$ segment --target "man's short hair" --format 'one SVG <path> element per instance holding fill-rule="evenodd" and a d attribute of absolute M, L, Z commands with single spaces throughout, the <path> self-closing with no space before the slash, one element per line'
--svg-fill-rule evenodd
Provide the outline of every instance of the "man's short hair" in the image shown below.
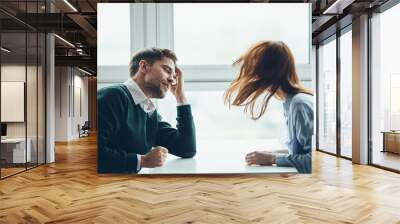
<path fill-rule="evenodd" d="M 176 64 L 177 58 L 174 52 L 168 49 L 162 49 L 153 47 L 153 48 L 142 50 L 135 54 L 131 59 L 129 67 L 130 75 L 131 76 L 135 75 L 139 68 L 139 63 L 141 60 L 145 60 L 147 62 L 151 65 L 156 61 L 158 60 L 162 60 L 163 57 L 167 57 L 173 60 L 174 64 Z"/>

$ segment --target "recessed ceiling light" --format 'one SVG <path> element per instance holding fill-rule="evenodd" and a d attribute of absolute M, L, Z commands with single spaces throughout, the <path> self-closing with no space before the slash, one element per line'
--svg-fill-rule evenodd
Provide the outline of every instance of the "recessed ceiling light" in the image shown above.
<path fill-rule="evenodd" d="M 78 12 L 78 10 L 69 2 L 67 1 L 69 0 L 64 0 L 64 1 L 73 11 Z"/>
<path fill-rule="evenodd" d="M 10 53 L 12 51 L 4 47 L 1 47 L 1 51 L 3 51 L 7 53 Z"/>
<path fill-rule="evenodd" d="M 74 45 L 70 42 L 60 36 L 56 34 L 53 35 L 68 45 L 74 48 L 75 48 L 75 45 Z"/>
<path fill-rule="evenodd" d="M 327 8 L 322 14 L 342 14 L 344 9 L 353 3 L 356 0 L 337 0 Z"/>
<path fill-rule="evenodd" d="M 87 71 L 82 69 L 78 67 L 78 71 L 79 70 L 84 73 L 89 75 L 89 76 L 93 75 Z"/>

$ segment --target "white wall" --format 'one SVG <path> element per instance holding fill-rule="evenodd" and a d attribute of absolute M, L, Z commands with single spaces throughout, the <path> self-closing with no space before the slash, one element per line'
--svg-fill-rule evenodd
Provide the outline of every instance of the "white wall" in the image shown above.
<path fill-rule="evenodd" d="M 36 67 L 30 66 L 25 67 L 25 65 L 11 64 L 1 65 L 1 81 L 8 82 L 6 81 L 15 82 L 23 82 L 27 83 L 25 79 L 26 77 L 26 71 L 30 75 L 34 73 L 36 74 Z M 28 137 L 32 130 L 36 130 L 36 113 L 32 113 L 36 111 L 36 88 L 27 88 L 27 106 L 31 108 L 27 108 L 27 119 L 29 123 L 28 126 Z M 25 137 L 25 130 L 26 122 L 7 122 L 8 126 L 7 129 L 7 133 L 8 137 Z M 36 81 L 32 80 L 28 76 L 29 86 L 36 86 Z M 1 110 L 8 110 L 11 108 L 1 108 Z M 21 109 L 24 110 L 24 108 Z"/>
<path fill-rule="evenodd" d="M 72 112 L 71 128 L 72 126 L 71 134 L 73 138 L 77 138 L 79 137 L 78 128 L 77 129 L 78 124 L 83 125 L 85 121 L 88 121 L 88 77 L 82 77 L 80 72 L 75 69 L 74 72 L 74 93 L 72 94 L 76 94 L 73 96 L 74 102 L 74 107 Z M 81 107 L 81 111 L 79 111 L 79 106 Z M 81 90 L 79 94 L 77 90 Z M 80 100 L 78 97 L 80 93 Z M 78 74 L 76 73 L 79 72 Z"/>
<path fill-rule="evenodd" d="M 12 138 L 24 138 L 25 136 L 29 139 L 32 159 L 31 161 L 36 162 L 37 158 L 39 163 L 44 163 L 45 144 L 44 137 L 45 132 L 44 128 L 45 124 L 44 109 L 45 92 L 44 87 L 44 75 L 42 72 L 42 67 L 39 65 L 38 67 L 29 65 L 14 63 L 4 63 L 1 67 L 2 82 L 24 82 L 26 87 L 26 100 L 22 99 L 23 101 L 19 108 L 5 107 L 1 107 L 2 113 L 18 113 L 14 110 L 21 110 L 17 112 L 22 114 L 23 117 L 26 111 L 26 121 L 24 117 L 21 122 L 7 122 L 7 137 Z M 2 94 L 8 94 L 4 90 L 2 89 Z M 19 93 L 24 94 L 23 88 Z M 8 96 L 6 95 L 2 95 L 2 98 Z"/>
<path fill-rule="evenodd" d="M 4 65 L 4 63 L 1 67 L 1 81 L 11 81 L 26 82 L 25 77 L 26 73 L 26 69 L 25 65 L 12 64 Z M 8 122 L 7 125 L 7 136 L 10 137 L 25 137 L 25 122 Z M 9 108 L 1 108 L 1 110 L 6 110 Z"/>
<path fill-rule="evenodd" d="M 56 71 L 55 116 L 56 124 L 55 141 L 67 141 L 79 138 L 78 137 L 78 124 L 83 125 L 88 119 L 88 78 L 83 76 L 83 73 L 76 69 L 71 67 L 56 67 Z M 80 114 L 79 106 L 81 105 L 82 112 Z"/>
<path fill-rule="evenodd" d="M 56 67 L 55 70 L 55 128 L 55 141 L 68 141 L 69 137 L 68 133 L 69 131 L 69 127 L 68 122 L 70 114 L 69 113 L 69 99 L 70 101 L 69 92 L 70 79 L 69 72 L 69 68 L 65 67 Z"/>

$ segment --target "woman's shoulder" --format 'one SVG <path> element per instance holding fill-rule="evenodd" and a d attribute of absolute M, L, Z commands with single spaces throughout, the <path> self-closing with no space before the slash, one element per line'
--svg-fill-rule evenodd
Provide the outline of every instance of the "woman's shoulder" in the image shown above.
<path fill-rule="evenodd" d="M 296 93 L 292 98 L 290 107 L 293 109 L 296 109 L 313 110 L 314 99 L 313 95 L 308 94 L 304 93 Z"/>

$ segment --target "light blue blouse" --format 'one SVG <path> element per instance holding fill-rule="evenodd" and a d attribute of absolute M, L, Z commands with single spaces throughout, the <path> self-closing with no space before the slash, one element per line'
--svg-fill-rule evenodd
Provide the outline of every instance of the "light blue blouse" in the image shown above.
<path fill-rule="evenodd" d="M 276 161 L 277 166 L 291 166 L 296 168 L 299 173 L 311 173 L 312 169 L 311 163 L 312 151 L 312 138 L 314 125 L 313 120 L 314 117 L 313 112 L 313 96 L 308 94 L 300 93 L 293 95 L 289 95 L 283 104 L 284 114 L 286 121 L 288 132 L 288 137 L 287 146 L 289 153 L 287 154 L 281 154 L 277 156 Z"/>

